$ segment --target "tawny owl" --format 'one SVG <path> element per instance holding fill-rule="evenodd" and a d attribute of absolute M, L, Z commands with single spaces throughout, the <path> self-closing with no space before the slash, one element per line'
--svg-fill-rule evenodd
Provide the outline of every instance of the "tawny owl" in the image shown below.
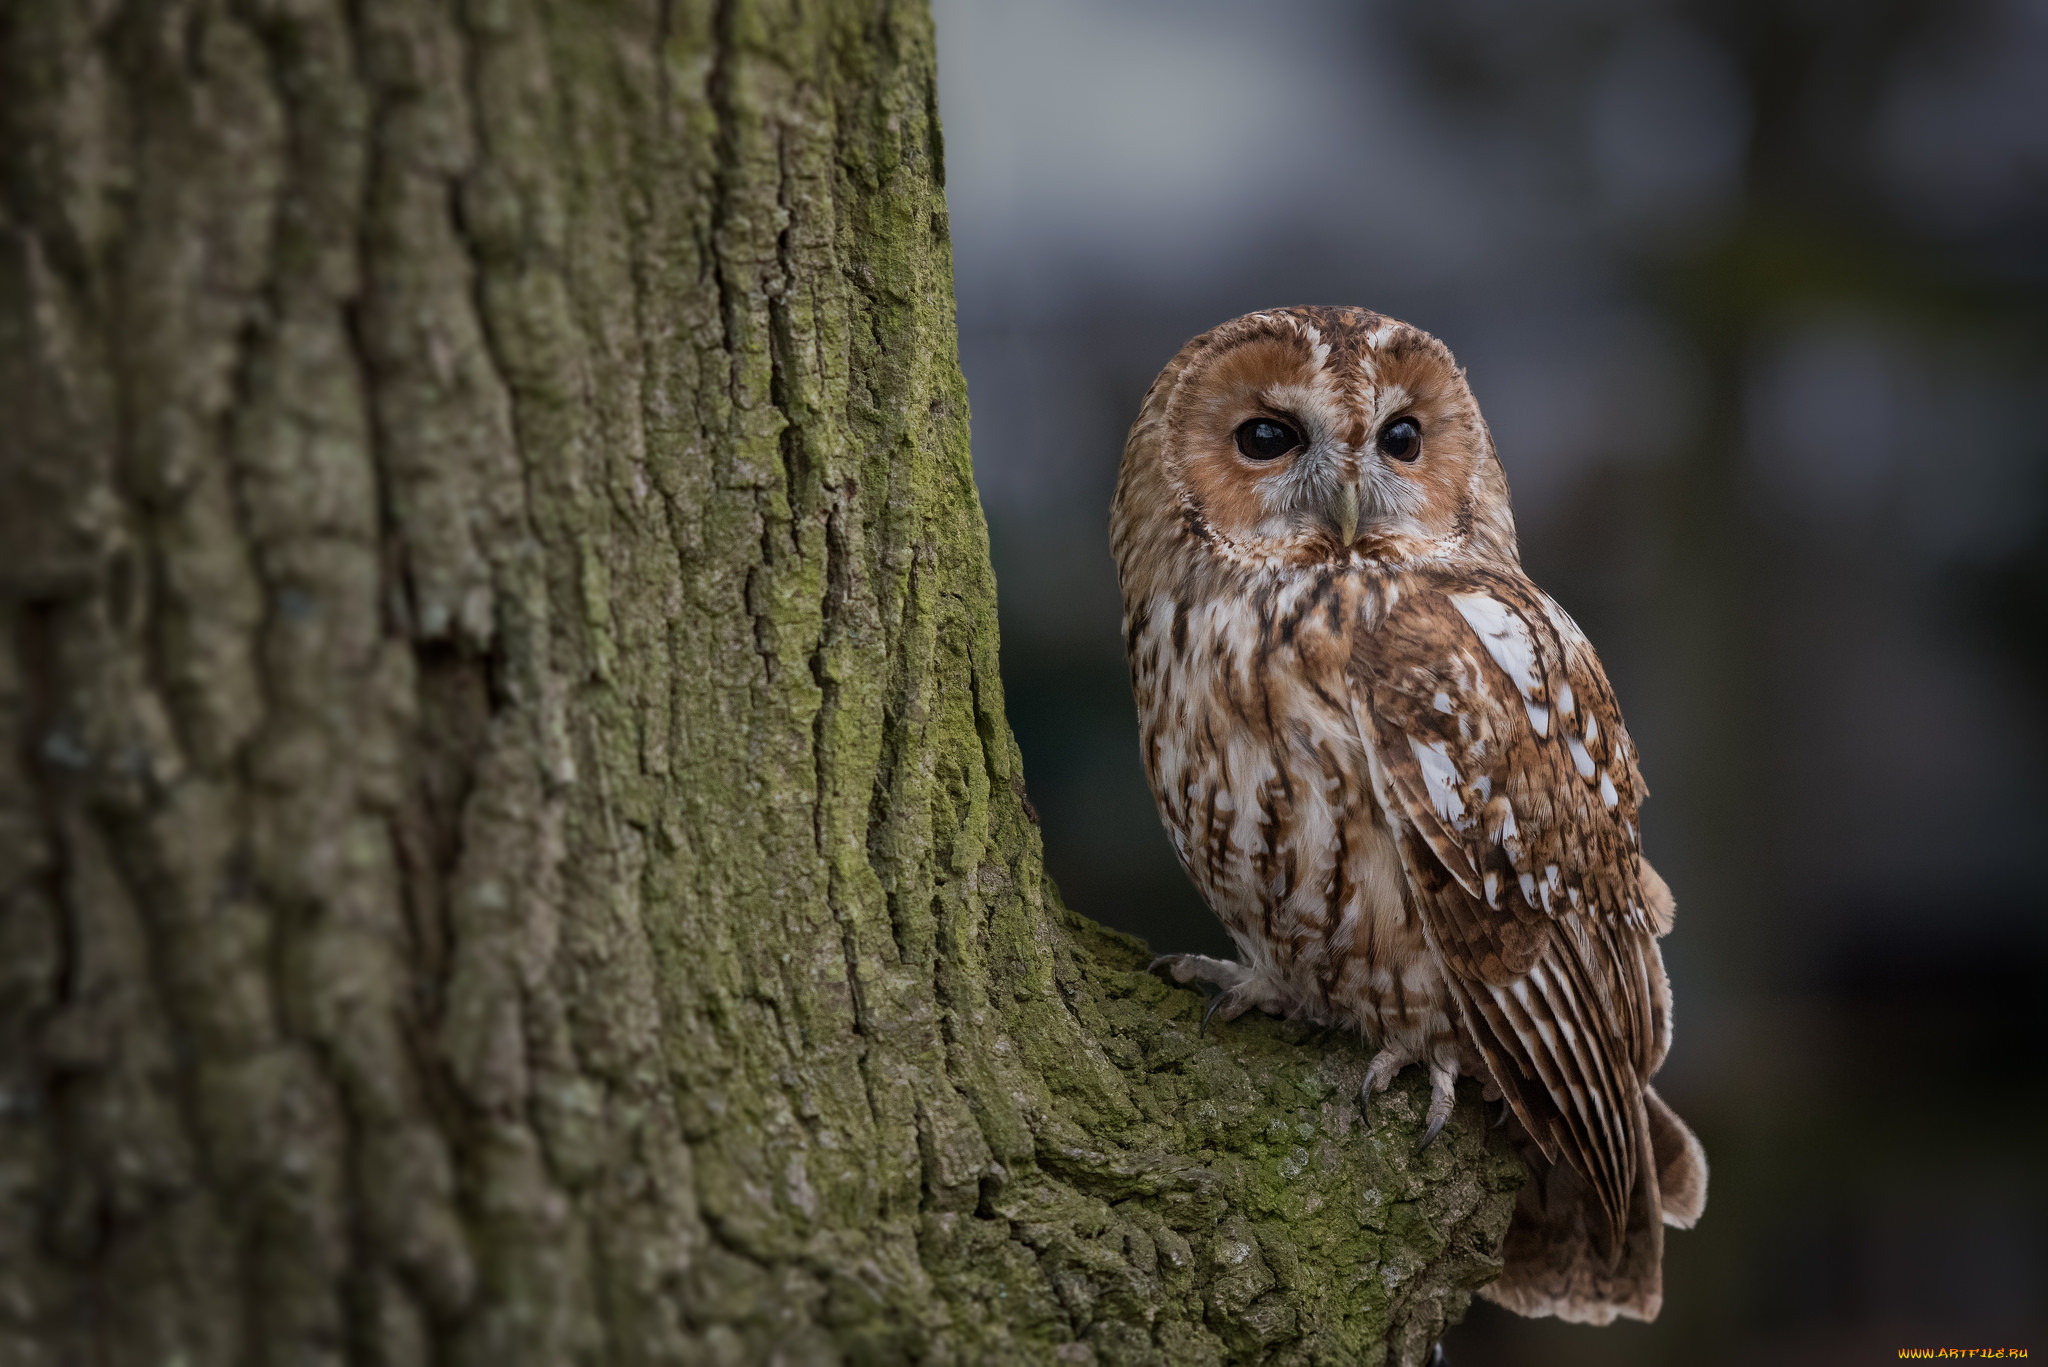
<path fill-rule="evenodd" d="M 1707 1169 L 1699 1142 L 1649 1085 L 1669 1046 L 1672 1004 L 1657 939 L 1672 928 L 1672 895 L 1639 852 L 1638 807 L 1647 793 L 1601 663 L 1576 624 L 1521 571 L 1505 476 L 1474 398 L 1447 348 L 1416 328 L 1360 309 L 1294 308 L 1246 315 L 1191 340 L 1154 381 L 1127 442 L 1111 519 L 1145 765 L 1165 825 L 1188 872 L 1235 942 L 1242 962 L 1172 954 L 1155 966 L 1178 981 L 1215 983 L 1224 1020 L 1251 1008 L 1363 1031 L 1375 1047 L 1362 1102 L 1411 1062 L 1427 1067 L 1431 1088 L 1425 1145 L 1448 1119 L 1461 1072 L 1507 1103 L 1533 1171 L 1504 1248 L 1504 1274 L 1482 1293 L 1517 1312 L 1595 1322 L 1659 1311 L 1663 1224 L 1689 1228 L 1704 1208 Z"/>

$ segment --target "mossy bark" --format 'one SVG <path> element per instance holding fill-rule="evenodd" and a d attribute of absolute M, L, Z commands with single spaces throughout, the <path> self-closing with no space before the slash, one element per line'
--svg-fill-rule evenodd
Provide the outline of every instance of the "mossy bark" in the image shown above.
<path fill-rule="evenodd" d="M 929 17 L 915 0 L 794 5 L 387 0 L 6 0 L 0 22 L 0 1364 L 1414 1361 L 1489 1271 L 1519 1175 L 1468 1096 L 1443 1141 L 1416 1156 L 1417 1082 L 1396 1087 L 1372 1136 L 1357 1123 L 1358 1044 L 1256 1020 L 1197 1035 L 1198 999 L 1143 974 L 1143 947 L 1064 912 L 1046 879 L 998 678 L 995 602 L 956 355 Z"/>

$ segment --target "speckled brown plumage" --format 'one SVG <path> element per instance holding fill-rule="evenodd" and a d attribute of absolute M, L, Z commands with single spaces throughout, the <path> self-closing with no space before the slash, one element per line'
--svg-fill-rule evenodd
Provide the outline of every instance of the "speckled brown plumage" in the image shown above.
<path fill-rule="evenodd" d="M 1153 383 L 1127 445 L 1111 521 L 1146 768 L 1175 850 L 1240 951 L 1240 962 L 1168 955 L 1159 967 L 1177 980 L 1216 983 L 1225 1019 L 1251 1008 L 1362 1030 L 1377 1044 L 1366 1099 L 1412 1061 L 1431 1073 L 1430 1134 L 1448 1117 L 1456 1076 L 1475 1075 L 1508 1104 L 1535 1174 L 1506 1243 L 1504 1274 L 1485 1294 L 1517 1311 L 1605 1323 L 1617 1314 L 1653 1318 L 1661 1302 L 1662 1226 L 1689 1226 L 1704 1207 L 1706 1165 L 1698 1142 L 1648 1085 L 1670 1043 L 1670 996 L 1656 939 L 1671 929 L 1671 895 L 1641 855 L 1637 810 L 1647 791 L 1601 663 L 1578 628 L 1520 569 L 1505 477 L 1464 376 L 1440 341 L 1362 309 L 1285 309 L 1240 318 L 1191 341 Z"/>

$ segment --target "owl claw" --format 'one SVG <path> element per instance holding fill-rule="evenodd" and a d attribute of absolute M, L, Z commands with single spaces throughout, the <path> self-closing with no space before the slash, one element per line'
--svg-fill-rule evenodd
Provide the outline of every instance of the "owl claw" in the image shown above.
<path fill-rule="evenodd" d="M 1206 1037 L 1206 1033 L 1212 1019 L 1223 1005 L 1227 994 L 1219 992 L 1212 999 L 1204 1011 L 1198 1030 L 1198 1037 Z"/>
<path fill-rule="evenodd" d="M 1454 1067 L 1432 1064 L 1430 1068 L 1431 1088 L 1431 1100 L 1427 1115 L 1427 1128 L 1417 1152 L 1427 1149 L 1447 1123 L 1455 1103 L 1455 1085 L 1457 1073 Z"/>
<path fill-rule="evenodd" d="M 1373 1127 L 1370 1111 L 1370 1100 L 1375 1092 L 1384 1091 L 1394 1077 L 1408 1060 L 1393 1049 L 1382 1049 L 1374 1057 L 1369 1064 L 1366 1076 L 1361 1086 L 1360 1106 L 1362 1119 L 1369 1134 Z"/>
<path fill-rule="evenodd" d="M 1227 1023 L 1244 1014 L 1255 1002 L 1250 991 L 1241 985 L 1218 992 L 1211 1000 L 1203 1015 L 1197 1037 L 1204 1036 L 1211 1020 L 1220 1014 L 1222 1022 Z"/>

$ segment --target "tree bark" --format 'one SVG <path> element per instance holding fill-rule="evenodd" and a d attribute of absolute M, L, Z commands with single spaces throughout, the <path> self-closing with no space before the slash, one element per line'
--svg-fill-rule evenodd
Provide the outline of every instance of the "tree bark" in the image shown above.
<path fill-rule="evenodd" d="M 1048 882 L 1001 697 L 994 597 L 957 363 L 930 20 L 919 0 L 584 4 L 530 0 L 5 0 L 0 5 L 0 612 L 0 1364 L 1415 1361 L 1490 1272 L 1520 1174 L 1469 1094 L 1443 1139 L 1418 1157 L 1419 1081 L 1397 1084 L 1372 1135 L 1357 1120 L 1358 1042 L 1254 1019 L 1199 1035 L 1199 1000 L 1146 976 L 1144 946 L 1066 913 Z"/>

